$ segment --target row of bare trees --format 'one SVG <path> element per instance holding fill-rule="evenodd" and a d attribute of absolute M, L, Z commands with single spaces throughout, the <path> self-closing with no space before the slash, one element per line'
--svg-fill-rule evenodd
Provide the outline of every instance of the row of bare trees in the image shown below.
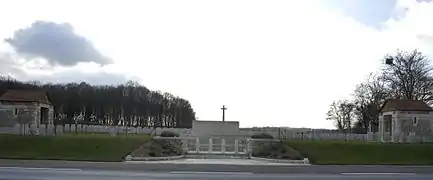
<path fill-rule="evenodd" d="M 371 129 L 373 132 L 377 132 L 379 112 L 380 108 L 387 99 L 401 99 L 422 100 L 430 105 L 433 104 L 433 67 L 429 59 L 420 52 L 416 50 L 407 52 L 398 50 L 394 56 L 387 55 L 382 59 L 383 65 L 379 72 L 370 74 L 368 78 L 363 82 L 357 85 L 352 95 L 353 99 L 335 101 L 331 104 L 330 109 L 327 114 L 327 119 L 335 122 L 336 127 L 340 130 L 345 132 L 364 133 Z"/>
<path fill-rule="evenodd" d="M 42 84 L 38 82 L 20 82 L 8 77 L 0 77 L 0 94 L 9 89 L 41 89 L 45 90 L 54 107 L 54 124 L 86 124 L 109 125 L 142 126 L 140 127 L 162 127 L 191 128 L 193 119 L 195 121 L 195 113 L 188 101 L 182 98 L 173 95 L 169 93 L 162 93 L 158 91 L 152 91 L 141 85 L 135 82 L 130 81 L 125 84 L 116 86 L 93 86 L 83 82 L 79 84 L 75 83 L 61 84 Z"/>

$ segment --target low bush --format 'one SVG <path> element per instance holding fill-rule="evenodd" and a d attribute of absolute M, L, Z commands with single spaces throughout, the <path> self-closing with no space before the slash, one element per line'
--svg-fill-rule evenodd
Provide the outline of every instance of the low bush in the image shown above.
<path fill-rule="evenodd" d="M 163 137 L 177 137 L 181 136 L 177 133 L 169 131 L 166 131 L 162 132 L 160 136 Z"/>
<path fill-rule="evenodd" d="M 158 139 L 154 139 L 144 144 L 137 149 L 132 153 L 133 156 L 138 157 L 163 157 L 181 155 L 183 154 L 182 143 L 180 140 L 170 140 Z"/>
<path fill-rule="evenodd" d="M 274 142 L 257 142 L 254 148 L 253 149 L 252 155 L 255 157 L 259 157 L 277 159 L 284 159 L 299 160 L 303 159 L 303 157 L 300 152 L 292 148 L 285 143 L 283 142 L 277 141 L 279 142 L 272 141 Z"/>
<path fill-rule="evenodd" d="M 261 134 L 256 134 L 251 136 L 251 138 L 256 139 L 271 139 L 275 138 L 271 135 L 266 133 L 259 133 Z"/>

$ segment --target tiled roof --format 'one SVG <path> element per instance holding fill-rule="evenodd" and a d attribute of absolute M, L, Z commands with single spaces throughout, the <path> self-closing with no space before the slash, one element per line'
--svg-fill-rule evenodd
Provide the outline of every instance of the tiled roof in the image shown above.
<path fill-rule="evenodd" d="M 422 101 L 418 100 L 398 99 L 389 99 L 391 100 L 387 100 L 382 107 L 381 106 L 380 112 L 397 111 L 433 111 L 433 110 L 429 105 Z"/>
<path fill-rule="evenodd" d="M 8 90 L 0 96 L 0 101 L 19 102 L 36 102 L 48 104 L 51 104 L 51 102 L 49 101 L 47 96 L 45 92 L 41 90 L 23 90 L 12 89 Z"/>

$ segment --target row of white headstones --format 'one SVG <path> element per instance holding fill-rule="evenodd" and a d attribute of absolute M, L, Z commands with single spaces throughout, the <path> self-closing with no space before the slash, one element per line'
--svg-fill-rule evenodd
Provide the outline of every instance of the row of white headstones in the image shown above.
<path fill-rule="evenodd" d="M 242 144 L 238 143 L 241 141 L 235 139 L 234 144 L 234 150 L 233 152 L 225 150 L 228 145 L 227 146 L 225 139 L 221 139 L 221 145 L 220 143 L 221 151 L 214 151 L 214 146 L 219 144 L 214 143 L 212 138 L 209 138 L 208 143 L 206 143 L 200 142 L 200 138 L 192 137 L 164 137 L 156 136 L 155 139 L 172 140 L 180 140 L 184 142 L 183 144 L 185 151 L 186 149 L 188 153 L 194 153 L 201 154 L 205 153 L 210 154 L 236 154 L 234 155 L 243 154 L 249 154 L 247 153 L 251 151 L 251 139 L 246 139 L 246 144 Z M 189 141 L 190 140 L 195 140 L 195 149 L 191 151 L 188 145 L 187 141 Z M 207 151 L 201 151 L 201 147 L 204 145 L 206 147 Z M 247 146 L 246 147 L 243 152 L 239 150 L 241 149 L 240 148 L 245 146 Z"/>
<path fill-rule="evenodd" d="M 200 138 L 192 137 L 164 137 L 156 136 L 155 139 L 168 140 L 180 140 L 184 142 L 183 145 L 184 150 L 188 152 L 188 153 L 207 154 L 224 154 L 245 155 L 251 155 L 253 142 L 263 141 L 268 142 L 276 142 L 280 140 L 274 139 L 257 139 L 247 138 L 244 144 L 238 143 L 241 141 L 236 139 L 234 142 L 234 151 L 227 151 L 226 148 L 228 146 L 225 139 L 221 139 L 221 145 L 220 143 L 221 150 L 219 151 L 214 151 L 214 146 L 219 144 L 214 143 L 212 138 L 209 138 L 208 143 L 204 144 L 200 142 Z M 189 141 L 190 140 L 195 140 L 195 149 L 191 151 L 188 145 L 187 141 Z M 205 144 L 207 151 L 201 151 L 201 146 Z M 240 148 L 243 148 L 243 151 L 240 151 Z"/>

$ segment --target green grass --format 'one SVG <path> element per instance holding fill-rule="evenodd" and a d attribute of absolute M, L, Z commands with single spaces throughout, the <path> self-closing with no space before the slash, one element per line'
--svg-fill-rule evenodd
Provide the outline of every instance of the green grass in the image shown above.
<path fill-rule="evenodd" d="M 99 161 L 121 161 L 124 157 L 142 144 L 150 139 L 150 137 L 145 135 L 112 136 L 105 134 L 67 134 L 55 137 L 45 136 L 24 136 L 0 134 L 0 158 L 7 159 L 28 159 L 61 160 Z"/>
<path fill-rule="evenodd" d="M 433 144 L 393 144 L 377 143 L 355 142 L 324 141 L 288 141 L 289 145 L 300 151 L 303 156 L 309 158 L 314 164 L 351 164 L 374 165 L 433 165 Z"/>

